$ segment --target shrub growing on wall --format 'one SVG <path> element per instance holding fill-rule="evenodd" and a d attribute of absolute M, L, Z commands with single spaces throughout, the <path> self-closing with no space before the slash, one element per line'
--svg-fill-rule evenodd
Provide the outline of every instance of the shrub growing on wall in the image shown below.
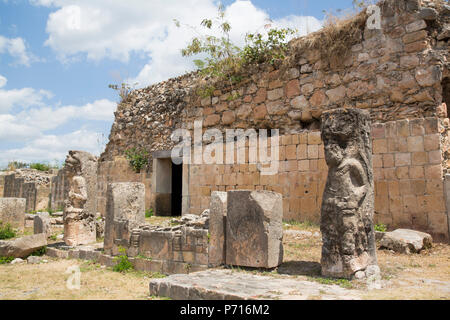
<path fill-rule="evenodd" d="M 140 173 L 141 169 L 147 164 L 149 155 L 147 151 L 142 149 L 132 148 L 127 150 L 126 149 L 125 153 L 130 165 L 134 170 L 136 173 Z"/>

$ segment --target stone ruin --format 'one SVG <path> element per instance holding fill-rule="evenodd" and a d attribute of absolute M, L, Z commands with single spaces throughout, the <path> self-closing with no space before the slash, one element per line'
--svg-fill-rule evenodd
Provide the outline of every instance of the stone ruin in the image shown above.
<path fill-rule="evenodd" d="M 369 265 L 377 265 L 375 238 L 373 221 L 374 211 L 374 189 L 372 159 L 372 145 L 370 135 L 370 116 L 367 111 L 355 109 L 339 109 L 323 113 L 321 130 L 325 148 L 325 158 L 329 168 L 327 182 L 324 190 L 320 225 L 323 241 L 321 264 L 322 268 L 322 275 L 341 278 L 351 278 L 355 273 L 365 271 Z"/>
<path fill-rule="evenodd" d="M 70 189 L 65 205 L 64 212 L 64 240 L 67 245 L 74 246 L 96 242 L 96 203 L 95 196 L 97 185 L 97 158 L 86 152 L 80 151 L 70 151 L 65 163 L 66 177 L 69 181 Z"/>
<path fill-rule="evenodd" d="M 179 220 L 172 220 L 173 227 L 158 227 L 145 224 L 143 200 L 145 192 L 144 185 L 137 183 L 112 183 L 108 187 L 107 213 L 105 231 L 104 250 L 106 254 L 118 255 L 120 247 L 126 248 L 128 256 L 151 259 L 151 264 L 159 266 L 159 269 L 171 273 L 185 273 L 187 268 L 192 271 L 225 264 L 230 265 L 251 267 L 274 268 L 281 264 L 283 255 L 282 239 L 283 235 L 282 224 L 282 198 L 280 194 L 266 191 L 246 191 L 214 192 L 211 202 L 211 207 L 201 215 L 185 215 Z"/>
<path fill-rule="evenodd" d="M 3 180 L 3 197 L 8 198 L 22 198 L 26 199 L 26 212 L 38 211 L 47 209 L 49 206 L 49 199 L 51 192 L 51 180 L 54 176 L 53 172 L 45 172 L 32 169 L 18 169 L 13 172 L 11 172 L 3 176 L 0 181 Z"/>

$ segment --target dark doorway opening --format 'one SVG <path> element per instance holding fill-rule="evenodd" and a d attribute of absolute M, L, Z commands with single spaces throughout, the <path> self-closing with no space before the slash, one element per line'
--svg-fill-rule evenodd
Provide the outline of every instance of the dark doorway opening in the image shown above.
<path fill-rule="evenodd" d="M 443 98 L 443 102 L 446 103 L 447 109 L 447 117 L 450 117 L 450 78 L 446 77 L 448 78 L 444 78 L 442 82 L 442 90 L 443 90 L 442 94 Z"/>
<path fill-rule="evenodd" d="M 174 216 L 181 216 L 182 214 L 182 164 L 178 165 L 172 163 L 172 183 L 171 206 L 172 210 L 171 215 Z"/>

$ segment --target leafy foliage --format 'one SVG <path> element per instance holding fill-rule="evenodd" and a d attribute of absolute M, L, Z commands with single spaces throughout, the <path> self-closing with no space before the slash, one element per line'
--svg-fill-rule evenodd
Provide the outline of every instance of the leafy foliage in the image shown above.
<path fill-rule="evenodd" d="M 118 272 L 125 272 L 133 268 L 133 266 L 131 262 L 129 260 L 127 255 L 126 254 L 126 249 L 120 246 L 119 251 L 122 254 L 117 257 L 115 257 L 115 261 L 118 261 L 118 263 L 113 267 L 113 271 Z"/>
<path fill-rule="evenodd" d="M 41 256 L 45 255 L 47 248 L 46 246 L 43 247 L 35 251 L 30 255 L 32 256 Z"/>
<path fill-rule="evenodd" d="M 150 218 L 150 217 L 154 216 L 154 211 L 151 207 L 149 210 L 148 208 L 145 212 L 145 216 L 146 218 Z"/>
<path fill-rule="evenodd" d="M 387 229 L 386 225 L 382 224 L 377 224 L 374 226 L 374 230 L 377 231 L 382 232 L 386 232 L 387 230 Z"/>
<path fill-rule="evenodd" d="M 3 264 L 7 264 L 11 262 L 16 258 L 13 257 L 0 257 L 0 265 Z"/>
<path fill-rule="evenodd" d="M 284 59 L 288 49 L 287 40 L 288 36 L 296 33 L 296 30 L 288 29 L 272 29 L 268 31 L 267 35 L 260 33 L 250 33 L 246 35 L 246 44 L 243 49 L 234 44 L 230 39 L 230 33 L 231 27 L 230 23 L 225 20 L 225 12 L 224 8 L 221 4 L 216 19 L 205 19 L 201 22 L 201 26 L 209 31 L 216 27 L 220 33 L 220 36 L 208 35 L 194 38 L 188 46 L 182 50 L 182 56 L 187 57 L 197 55 L 207 55 L 202 59 L 193 60 L 202 75 L 222 80 L 226 79 L 231 86 L 242 81 L 241 73 L 245 66 L 256 63 L 270 62 L 272 64 L 277 60 Z M 212 95 L 215 89 L 212 85 L 207 85 L 197 89 L 197 94 L 204 98 Z M 179 27 L 181 26 L 180 22 L 175 19 L 175 24 Z"/>
<path fill-rule="evenodd" d="M 276 60 L 283 60 L 288 50 L 287 37 L 296 33 L 297 31 L 289 28 L 285 29 L 270 29 L 267 34 L 267 39 L 265 39 L 264 35 L 260 33 L 246 35 L 246 45 L 241 53 L 244 65 L 246 64 L 269 62 L 273 65 Z"/>
<path fill-rule="evenodd" d="M 29 165 L 30 169 L 33 169 L 41 171 L 48 171 L 52 168 L 48 165 L 43 163 L 33 163 Z"/>
<path fill-rule="evenodd" d="M 0 222 L 0 240 L 4 240 L 13 238 L 17 235 L 15 230 L 13 229 L 9 223 L 5 225 L 3 225 L 3 222 Z"/>
<path fill-rule="evenodd" d="M 143 167 L 147 164 L 149 155 L 147 151 L 142 149 L 138 150 L 137 148 L 132 148 L 125 151 L 126 156 L 129 161 L 130 166 L 134 169 L 136 173 L 139 173 Z"/>

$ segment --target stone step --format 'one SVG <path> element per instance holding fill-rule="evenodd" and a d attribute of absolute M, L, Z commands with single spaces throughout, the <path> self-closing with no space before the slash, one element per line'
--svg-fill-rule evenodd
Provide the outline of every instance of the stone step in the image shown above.
<path fill-rule="evenodd" d="M 179 274 L 160 279 L 152 279 L 149 285 L 150 295 L 168 297 L 175 300 L 257 300 L 261 299 L 278 300 L 303 300 L 312 299 L 335 300 L 360 300 L 360 292 L 354 290 L 346 289 L 336 285 L 327 285 L 292 277 L 285 277 L 281 278 L 275 277 L 254 275 L 247 273 L 229 270 L 208 270 L 184 275 Z"/>

